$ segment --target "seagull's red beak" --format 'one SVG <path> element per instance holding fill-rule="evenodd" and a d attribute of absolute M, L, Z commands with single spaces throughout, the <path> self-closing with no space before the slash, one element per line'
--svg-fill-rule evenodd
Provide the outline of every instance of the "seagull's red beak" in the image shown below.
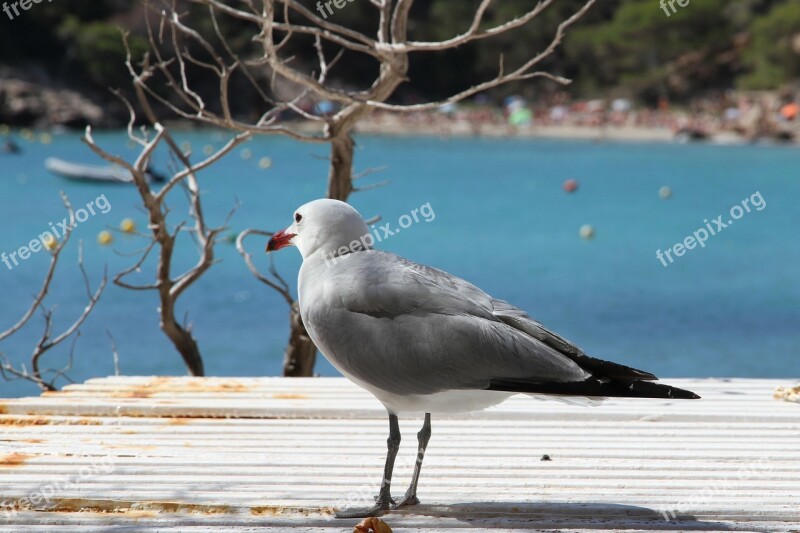
<path fill-rule="evenodd" d="M 273 234 L 268 243 L 266 247 L 266 252 L 270 252 L 279 250 L 283 248 L 292 244 L 290 240 L 297 235 L 292 233 L 287 233 L 286 230 L 282 230 Z"/>

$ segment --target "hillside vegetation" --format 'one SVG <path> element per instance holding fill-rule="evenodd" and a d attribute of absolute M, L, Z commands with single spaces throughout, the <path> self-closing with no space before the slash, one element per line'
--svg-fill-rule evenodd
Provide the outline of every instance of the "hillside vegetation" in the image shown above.
<path fill-rule="evenodd" d="M 650 105 L 664 97 L 677 102 L 728 89 L 778 89 L 800 79 L 800 2 L 792 0 L 695 0 L 668 16 L 656 0 L 601 0 L 568 35 L 563 45 L 548 62 L 548 69 L 576 80 L 569 90 L 573 97 L 625 96 Z M 11 21 L 0 13 L 0 72 L 4 76 L 21 74 L 84 93 L 97 101 L 112 101 L 107 87 L 124 88 L 130 85 L 119 27 L 131 30 L 133 51 L 138 55 L 148 48 L 145 37 L 145 12 L 141 3 L 122 0 L 94 0 L 90 2 L 60 2 L 38 4 Z M 531 24 L 497 39 L 473 43 L 446 55 L 412 58 L 410 81 L 398 92 L 399 98 L 437 97 L 495 75 L 501 54 L 506 65 L 515 64 L 550 41 L 556 24 L 582 5 L 581 0 L 558 0 Z M 476 0 L 418 0 L 412 14 L 412 38 L 446 38 L 469 27 Z M 335 13 L 336 22 L 371 33 L 376 25 L 375 9 L 366 0 L 356 0 Z M 348 56 L 331 74 L 344 85 L 356 86 L 368 79 L 372 66 L 366 58 Z M 531 0 L 497 0 L 486 16 L 486 24 L 504 20 L 530 7 Z M 509 87 L 491 95 L 497 101 L 511 92 L 533 96 L 561 89 L 549 82 L 538 81 Z M 251 32 L 228 20 L 224 29 L 241 50 L 252 49 Z M 300 40 L 287 52 L 310 65 L 315 62 L 315 51 Z M 207 15 L 187 4 L 186 11 L 199 20 Z M 208 91 L 215 91 L 216 80 L 208 80 Z M 192 73 L 202 86 L 202 71 Z M 312 11 L 317 2 L 306 0 Z M 246 106 L 246 94 L 239 100 Z"/>

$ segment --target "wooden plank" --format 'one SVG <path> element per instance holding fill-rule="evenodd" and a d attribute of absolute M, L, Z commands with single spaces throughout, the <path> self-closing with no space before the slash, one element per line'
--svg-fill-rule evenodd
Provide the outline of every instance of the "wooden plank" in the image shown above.
<path fill-rule="evenodd" d="M 270 531 L 345 531 L 357 521 L 337 521 L 331 517 L 331 507 L 368 503 L 380 479 L 387 429 L 383 407 L 368 394 L 342 379 L 111 377 L 70 386 L 62 392 L 0 402 L 0 531 L 104 531 L 111 527 L 205 532 L 239 527 Z M 539 529 L 654 531 L 800 531 L 800 405 L 772 398 L 776 387 L 793 385 L 796 380 L 670 380 L 671 384 L 697 391 L 705 399 L 692 402 L 653 400 L 611 400 L 590 408 L 518 397 L 480 414 L 435 418 L 420 489 L 423 505 L 383 517 L 397 530 L 460 531 Z M 401 492 L 412 471 L 419 420 L 401 421 L 404 436 L 395 475 L 395 493 Z"/>

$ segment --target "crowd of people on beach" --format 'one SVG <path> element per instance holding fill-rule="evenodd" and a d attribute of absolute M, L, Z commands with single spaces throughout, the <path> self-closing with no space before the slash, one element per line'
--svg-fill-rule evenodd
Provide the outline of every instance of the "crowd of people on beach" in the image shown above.
<path fill-rule="evenodd" d="M 566 92 L 530 99 L 519 96 L 508 96 L 499 106 L 481 94 L 468 101 L 457 103 L 447 103 L 433 110 L 404 112 L 377 110 L 371 114 L 369 120 L 360 122 L 358 129 L 364 133 L 497 136 L 532 135 L 552 133 L 564 137 L 584 137 L 587 132 L 599 136 L 613 131 L 617 137 L 636 139 L 646 137 L 662 139 L 672 137 L 681 140 L 710 140 L 800 142 L 800 91 L 742 93 L 731 90 L 720 94 L 695 98 L 687 104 L 674 105 L 664 97 L 652 105 L 638 105 L 628 98 L 621 97 L 605 99 L 574 99 Z M 306 113 L 321 116 L 337 113 L 339 107 L 331 102 L 316 102 L 308 98 L 297 105 Z M 0 125 L 0 153 L 18 153 L 21 147 L 11 138 L 9 126 Z M 301 117 L 286 113 L 285 119 L 292 120 Z"/>
<path fill-rule="evenodd" d="M 711 139 L 725 134 L 750 141 L 763 140 L 783 141 L 800 140 L 800 95 L 788 91 L 781 93 L 741 93 L 730 91 L 722 94 L 694 99 L 686 105 L 673 105 L 664 97 L 652 106 L 638 106 L 626 98 L 575 100 L 565 93 L 558 93 L 546 98 L 530 101 L 518 96 L 507 97 L 502 106 L 493 105 L 485 99 L 477 98 L 466 104 L 447 104 L 434 111 L 406 112 L 402 113 L 379 111 L 372 116 L 367 127 L 369 131 L 435 131 L 443 134 L 463 132 L 479 135 L 494 132 L 504 132 L 511 135 L 543 128 L 548 128 L 642 129 L 669 131 L 675 137 L 683 136 L 691 140 Z"/>

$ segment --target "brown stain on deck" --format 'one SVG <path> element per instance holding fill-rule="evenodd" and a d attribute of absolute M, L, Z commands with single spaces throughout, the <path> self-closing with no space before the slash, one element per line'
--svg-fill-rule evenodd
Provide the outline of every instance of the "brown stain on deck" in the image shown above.
<path fill-rule="evenodd" d="M 117 513 L 132 516 L 147 516 L 156 513 L 181 513 L 211 515 L 218 514 L 233 514 L 237 512 L 237 508 L 227 505 L 205 504 L 194 504 L 182 502 L 164 501 L 128 501 L 63 498 L 53 500 L 47 510 L 51 512 L 72 513 Z"/>
<path fill-rule="evenodd" d="M 16 417 L 0 418 L 0 425 L 15 426 L 19 427 L 24 426 L 62 425 L 103 425 L 99 421 L 88 418 L 68 418 L 56 420 L 51 418 L 38 416 L 32 417 L 21 415 Z"/>
<path fill-rule="evenodd" d="M 255 516 L 276 516 L 289 514 L 296 515 L 309 516 L 315 514 L 333 515 L 336 511 L 334 508 L 326 507 L 315 509 L 317 508 L 308 508 L 284 506 L 265 505 L 267 506 L 255 506 L 250 508 L 250 513 Z"/>
<path fill-rule="evenodd" d="M 33 455 L 14 452 L 0 457 L 0 467 L 15 467 L 22 466 L 29 458 L 33 457 Z"/>
<path fill-rule="evenodd" d="M 11 417 L 7 418 L 0 419 L 0 425 L 17 426 L 28 426 L 47 425 L 51 423 L 48 419 L 40 417 L 35 417 L 31 418 L 25 417 Z"/>
<path fill-rule="evenodd" d="M 68 424 L 75 425 L 102 425 L 102 422 L 95 420 L 94 420 L 87 418 L 81 418 L 73 422 L 68 422 Z"/>
<path fill-rule="evenodd" d="M 142 399 L 151 397 L 152 391 L 148 391 L 141 389 L 134 389 L 134 390 L 111 393 L 113 394 L 109 395 L 113 398 L 135 398 Z"/>
<path fill-rule="evenodd" d="M 21 511 L 43 511 L 59 513 L 77 513 L 105 515 L 110 514 L 122 515 L 133 518 L 156 517 L 160 514 L 178 514 L 213 515 L 238 514 L 246 511 L 255 516 L 265 516 L 298 515 L 302 516 L 323 515 L 332 515 L 336 512 L 333 507 L 312 508 L 289 506 L 278 506 L 268 505 L 242 508 L 223 504 L 197 504 L 175 501 L 153 501 L 143 500 L 139 501 L 100 499 L 68 498 L 53 498 L 45 506 L 33 505 L 29 499 L 7 502 L 13 509 Z"/>
<path fill-rule="evenodd" d="M 283 393 L 278 393 L 271 396 L 275 399 L 298 399 L 296 400 L 305 399 L 309 399 L 309 396 L 303 394 Z"/>
<path fill-rule="evenodd" d="M 152 445 L 116 444 L 105 444 L 104 447 L 111 449 L 126 449 L 146 451 L 150 451 L 158 449 L 158 447 Z"/>
<path fill-rule="evenodd" d="M 115 398 L 136 398 L 140 399 L 149 398 L 156 394 L 178 394 L 212 392 L 223 392 L 227 393 L 246 392 L 253 388 L 232 380 L 215 383 L 210 383 L 202 379 L 180 380 L 168 377 L 158 377 L 148 382 L 112 393 L 108 396 Z"/>

